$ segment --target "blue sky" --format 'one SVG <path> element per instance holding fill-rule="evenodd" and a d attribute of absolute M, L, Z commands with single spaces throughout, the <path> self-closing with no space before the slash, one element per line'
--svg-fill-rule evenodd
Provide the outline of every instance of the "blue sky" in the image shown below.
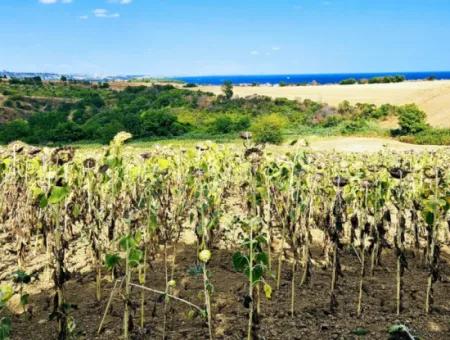
<path fill-rule="evenodd" d="M 233 74 L 318 73 L 402 71 L 427 71 L 450 70 L 450 0 L 230 0 L 226 1 L 214 0 L 0 0 L 0 69 L 19 71 L 48 71 L 61 73 L 118 74 L 147 74 L 155 76 Z"/>

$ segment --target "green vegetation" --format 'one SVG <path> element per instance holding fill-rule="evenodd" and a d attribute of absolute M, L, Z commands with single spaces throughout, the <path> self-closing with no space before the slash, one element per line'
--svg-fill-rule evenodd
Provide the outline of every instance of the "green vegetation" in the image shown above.
<path fill-rule="evenodd" d="M 135 78 L 128 80 L 128 82 L 133 83 L 137 82 L 138 83 L 156 83 L 175 84 L 183 84 L 184 82 L 180 80 L 176 79 L 168 78 L 163 78 L 147 77 L 144 77 L 140 78 Z"/>
<path fill-rule="evenodd" d="M 379 121 L 395 116 L 399 117 L 400 129 L 392 131 L 392 135 L 418 143 L 448 144 L 448 131 L 431 129 L 425 122 L 425 114 L 414 105 L 395 106 L 386 104 L 379 106 L 361 103 L 353 105 L 346 101 L 335 107 L 309 100 L 300 101 L 254 95 L 244 98 L 234 98 L 232 83 L 225 83 L 222 87 L 224 94 L 218 96 L 193 89 L 179 88 L 172 85 L 130 86 L 121 91 L 110 88 L 108 83 L 98 84 L 71 81 L 43 82 L 33 78 L 0 83 L 0 142 L 5 143 L 20 140 L 33 144 L 92 142 L 105 143 L 120 131 L 128 131 L 137 139 L 154 140 L 164 138 L 233 138 L 241 131 L 251 129 L 255 134 L 255 139 L 260 142 L 281 143 L 285 134 L 355 135 L 388 136 L 390 131 L 379 128 Z"/>
<path fill-rule="evenodd" d="M 406 105 L 398 109 L 398 114 L 400 129 L 399 134 L 405 135 L 406 134 L 414 134 L 419 133 L 429 128 L 429 126 L 426 122 L 426 116 L 425 112 L 421 111 L 415 104 L 409 104 L 411 105 Z"/>
<path fill-rule="evenodd" d="M 229 100 L 233 97 L 233 86 L 231 82 L 229 81 L 225 81 L 222 87 L 222 90 L 226 99 Z"/>
<path fill-rule="evenodd" d="M 402 75 L 394 75 L 392 76 L 391 76 L 374 77 L 370 79 L 359 79 L 351 78 L 345 79 L 339 82 L 340 85 L 352 85 L 357 83 L 362 84 L 367 84 L 388 83 L 396 83 L 405 81 L 407 79 Z"/>
<path fill-rule="evenodd" d="M 396 83 L 405 81 L 406 78 L 402 75 L 393 75 L 395 76 L 391 76 L 375 77 L 368 80 L 369 84 L 380 83 Z"/>
<path fill-rule="evenodd" d="M 278 114 L 269 114 L 261 117 L 255 121 L 251 128 L 254 135 L 254 138 L 257 143 L 262 143 L 281 144 L 283 140 L 283 129 L 287 124 L 286 118 Z"/>
<path fill-rule="evenodd" d="M 350 79 L 345 79 L 339 82 L 341 83 L 338 84 L 343 85 L 350 85 L 358 83 L 356 82 L 358 81 L 354 78 L 348 78 Z"/>

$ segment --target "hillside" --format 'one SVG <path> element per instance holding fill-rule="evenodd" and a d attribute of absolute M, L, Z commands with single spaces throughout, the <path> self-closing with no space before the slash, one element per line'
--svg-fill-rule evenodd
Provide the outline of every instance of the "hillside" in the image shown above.
<path fill-rule="evenodd" d="M 399 83 L 382 84 L 350 85 L 291 86 L 281 87 L 259 86 L 234 86 L 234 92 L 236 96 L 243 97 L 256 94 L 277 98 L 282 97 L 290 99 L 309 99 L 335 106 L 345 100 L 353 104 L 360 103 L 371 103 L 377 105 L 387 104 L 400 105 L 414 103 L 427 113 L 427 120 L 432 126 L 439 127 L 450 127 L 450 80 L 443 80 L 441 81 L 411 81 Z M 221 93 L 221 86 L 200 86 L 201 90 L 217 94 Z"/>
<path fill-rule="evenodd" d="M 332 105 L 321 100 L 274 98 L 262 95 L 250 95 L 243 98 L 243 91 L 272 91 L 271 95 L 295 93 L 296 88 L 242 87 L 229 88 L 225 95 L 217 93 L 219 88 L 204 88 L 194 90 L 168 84 L 121 86 L 117 84 L 64 81 L 44 82 L 38 77 L 22 80 L 1 81 L 0 89 L 0 142 L 5 143 L 18 139 L 33 144 L 87 142 L 99 141 L 106 144 L 119 131 L 129 131 L 136 139 L 164 139 L 176 137 L 199 139 L 236 138 L 239 132 L 247 130 L 254 131 L 257 142 L 281 143 L 284 135 L 356 135 L 385 137 L 393 133 L 409 143 L 426 144 L 450 144 L 450 134 L 448 130 L 431 130 L 425 123 L 426 114 L 413 105 L 377 105 L 370 103 L 355 103 L 331 101 Z M 395 129 L 395 120 L 403 115 L 406 120 L 401 129 Z M 319 90 L 323 87 L 304 87 L 309 91 Z M 350 86 L 340 86 L 339 89 L 356 89 Z M 214 90 L 215 94 L 204 90 Z M 232 90 L 238 95 L 232 96 Z"/>

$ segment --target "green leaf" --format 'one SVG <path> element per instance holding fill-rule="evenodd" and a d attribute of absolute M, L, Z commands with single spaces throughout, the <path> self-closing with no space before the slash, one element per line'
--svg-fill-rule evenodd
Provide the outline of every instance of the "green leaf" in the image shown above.
<path fill-rule="evenodd" d="M 138 266 L 141 261 L 143 258 L 143 252 L 139 249 L 131 248 L 129 252 L 128 260 L 130 265 L 134 267 Z"/>
<path fill-rule="evenodd" d="M 160 170 L 164 170 L 168 169 L 170 165 L 170 161 L 166 159 L 161 159 L 163 158 L 159 159 L 158 158 L 157 164 L 158 162 L 158 166 Z"/>
<path fill-rule="evenodd" d="M 263 252 L 261 252 L 257 254 L 255 259 L 256 263 L 262 264 L 266 266 L 268 266 L 269 260 L 267 253 Z"/>
<path fill-rule="evenodd" d="M 25 272 L 21 270 L 19 270 L 13 273 L 14 282 L 19 283 L 27 284 L 30 283 L 32 277 Z"/>
<path fill-rule="evenodd" d="M 105 263 L 106 267 L 110 270 L 117 266 L 119 263 L 121 259 L 121 257 L 117 254 L 106 254 L 105 259 Z"/>
<path fill-rule="evenodd" d="M 431 211 L 426 211 L 424 216 L 425 220 L 428 225 L 433 225 L 434 223 L 434 213 Z"/>
<path fill-rule="evenodd" d="M 11 321 L 9 317 L 2 317 L 0 320 L 0 339 L 3 340 L 8 340 L 11 330 Z"/>
<path fill-rule="evenodd" d="M 13 296 L 14 292 L 12 286 L 5 284 L 4 285 L 0 285 L 0 303 L 4 303 L 3 304 L 9 301 L 9 299 Z"/>
<path fill-rule="evenodd" d="M 253 267 L 252 276 L 252 282 L 255 283 L 259 281 L 263 276 L 264 270 L 262 265 L 258 264 L 257 265 Z"/>
<path fill-rule="evenodd" d="M 52 187 L 48 201 L 51 204 L 57 204 L 61 202 L 68 196 L 69 192 L 68 188 L 65 186 L 56 186 Z"/>
<path fill-rule="evenodd" d="M 142 238 L 142 234 L 139 230 L 138 233 L 137 231 L 134 237 L 134 239 L 137 245 L 138 244 L 141 242 Z"/>
<path fill-rule="evenodd" d="M 370 332 L 366 329 L 361 327 L 356 327 L 358 328 L 353 329 L 351 333 L 358 336 L 363 336 L 368 334 Z"/>
<path fill-rule="evenodd" d="M 391 325 L 388 330 L 388 333 L 391 334 L 395 334 L 403 332 L 408 331 L 408 329 L 405 325 L 399 324 L 395 324 L 397 325 Z"/>
<path fill-rule="evenodd" d="M 135 240 L 129 235 L 122 237 L 119 242 L 119 245 L 121 249 L 125 251 L 136 246 Z"/>
<path fill-rule="evenodd" d="M 23 306 L 27 305 L 29 302 L 29 294 L 23 294 L 20 298 L 20 304 Z"/>
<path fill-rule="evenodd" d="M 249 262 L 246 256 L 245 256 L 240 252 L 236 252 L 235 254 L 234 252 L 232 259 L 234 271 L 235 270 L 239 272 L 244 272 L 245 269 L 248 268 L 248 264 Z"/>
<path fill-rule="evenodd" d="M 148 222 L 148 230 L 152 233 L 156 231 L 158 227 L 157 216 L 155 213 L 151 213 Z"/>
<path fill-rule="evenodd" d="M 47 197 L 43 194 L 41 194 L 38 199 L 39 199 L 39 206 L 42 210 L 43 209 L 48 205 L 48 201 Z"/>

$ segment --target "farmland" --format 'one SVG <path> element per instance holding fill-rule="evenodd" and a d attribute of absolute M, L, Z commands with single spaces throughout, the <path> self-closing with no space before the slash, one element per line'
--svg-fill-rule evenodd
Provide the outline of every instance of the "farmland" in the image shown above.
<path fill-rule="evenodd" d="M 132 135 L 121 132 L 103 149 L 43 148 L 15 142 L 1 149 L 0 247 L 2 254 L 0 273 L 2 332 L 10 331 L 11 339 L 34 338 L 100 338 L 235 339 L 324 337 L 335 339 L 364 336 L 374 340 L 410 334 L 426 339 L 445 339 L 449 332 L 450 256 L 450 194 L 449 151 L 445 148 L 400 152 L 385 148 L 372 153 L 347 153 L 312 149 L 295 139 L 281 147 L 266 147 L 253 141 L 251 133 L 241 133 L 242 143 L 220 144 L 200 142 L 190 145 L 154 145 L 149 148 L 130 147 L 126 144 Z"/>

